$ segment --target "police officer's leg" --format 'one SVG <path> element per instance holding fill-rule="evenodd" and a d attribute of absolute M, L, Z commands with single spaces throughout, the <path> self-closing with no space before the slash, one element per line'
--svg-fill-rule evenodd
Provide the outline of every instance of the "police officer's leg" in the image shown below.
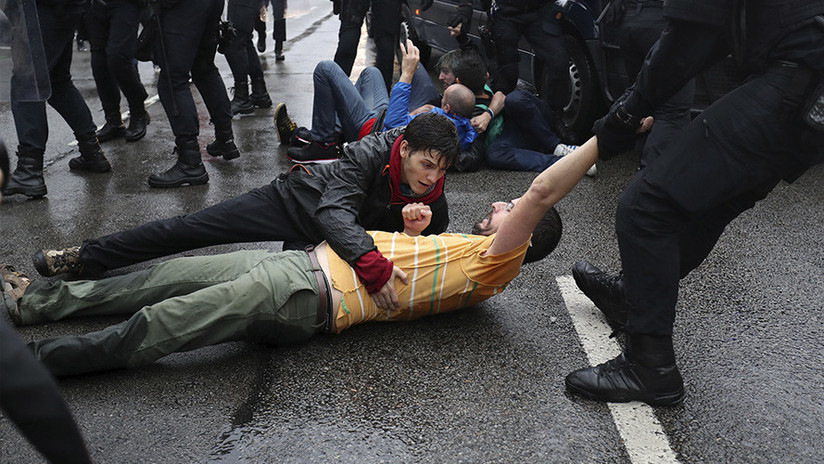
<path fill-rule="evenodd" d="M 695 250 L 706 256 L 726 223 L 765 194 L 781 178 L 804 167 L 793 156 L 799 149 L 798 141 L 804 129 L 802 125 L 779 118 L 784 89 L 788 88 L 790 76 L 777 72 L 769 72 L 732 92 L 714 104 L 686 128 L 682 136 L 673 142 L 665 155 L 640 173 L 630 185 L 619 202 L 616 225 L 624 273 L 624 286 L 629 307 L 626 330 L 629 335 L 625 363 L 619 358 L 609 362 L 614 369 L 601 366 L 577 371 L 566 378 L 568 388 L 594 398 L 607 401 L 641 400 L 653 404 L 675 404 L 683 398 L 683 385 L 675 363 L 672 336 L 679 279 L 683 272 L 698 265 L 697 260 L 688 258 L 684 267 L 681 256 L 687 250 Z M 706 233 L 696 235 L 691 244 L 681 235 L 688 228 Z M 628 379 L 627 388 L 605 387 Z"/>
<path fill-rule="evenodd" d="M 100 143 L 124 136 L 125 131 L 120 112 L 120 90 L 114 76 L 109 67 L 107 55 L 107 48 L 111 23 L 111 10 L 109 6 L 105 6 L 99 2 L 91 2 L 87 8 L 84 16 L 91 57 L 91 65 L 97 91 L 105 116 L 105 124 L 96 134 Z"/>
<path fill-rule="evenodd" d="M 341 22 L 338 39 L 338 44 L 334 58 L 334 60 L 341 68 L 348 77 L 350 75 L 357 53 L 357 48 L 364 19 L 370 4 L 370 0 L 344 0 L 339 17 Z"/>
<path fill-rule="evenodd" d="M 234 79 L 234 94 L 231 105 L 233 114 L 249 114 L 254 111 L 254 107 L 249 98 L 249 84 L 248 79 L 250 70 L 249 49 L 252 45 L 252 33 L 255 19 L 258 15 L 260 2 L 256 0 L 229 0 L 227 7 L 227 15 L 229 20 L 235 27 L 237 34 L 226 51 L 226 59 L 232 71 Z"/>
<path fill-rule="evenodd" d="M 177 162 L 165 172 L 149 176 L 149 185 L 158 188 L 167 188 L 202 184 L 208 182 L 208 175 L 202 163 L 197 137 L 199 133 L 199 122 L 196 108 L 189 84 L 190 74 L 195 63 L 198 49 L 206 29 L 216 26 L 210 20 L 210 11 L 202 5 L 188 2 L 180 2 L 168 9 L 162 9 L 160 15 L 162 42 L 158 40 L 155 47 L 155 56 L 159 57 L 161 69 L 158 79 L 158 93 L 175 137 Z"/>
<path fill-rule="evenodd" d="M 400 22 L 401 0 L 372 0 L 372 29 L 376 50 L 376 61 L 375 65 L 381 72 L 384 78 L 386 88 L 391 89 L 393 78 L 393 73 L 395 57 L 394 52 L 398 44 L 398 37 Z"/>
<path fill-rule="evenodd" d="M 108 68 L 115 79 L 119 88 L 123 93 L 129 105 L 130 121 L 129 127 L 125 133 L 126 141 L 135 141 L 144 137 L 149 120 L 144 104 L 148 95 L 140 79 L 134 59 L 134 54 L 140 17 L 140 9 L 136 3 L 130 0 L 112 0 L 109 4 L 112 11 L 106 53 Z"/>
<path fill-rule="evenodd" d="M 545 80 L 545 86 L 542 90 L 542 97 L 548 104 L 553 114 L 552 126 L 555 133 L 565 142 L 570 143 L 577 137 L 569 130 L 564 122 L 563 112 L 571 97 L 571 83 L 569 71 L 569 57 L 562 37 L 563 31 L 560 23 L 553 13 L 553 4 L 551 3 L 538 11 L 539 17 L 525 24 L 524 35 L 532 47 L 537 58 L 544 68 Z"/>
<path fill-rule="evenodd" d="M 509 18 L 497 15 L 492 23 L 491 28 L 495 45 L 498 64 L 497 72 L 492 74 L 496 83 L 497 89 L 507 94 L 514 90 L 516 86 L 518 78 L 518 66 L 519 58 L 517 46 L 521 36 L 521 32 L 515 24 L 510 22 Z"/>

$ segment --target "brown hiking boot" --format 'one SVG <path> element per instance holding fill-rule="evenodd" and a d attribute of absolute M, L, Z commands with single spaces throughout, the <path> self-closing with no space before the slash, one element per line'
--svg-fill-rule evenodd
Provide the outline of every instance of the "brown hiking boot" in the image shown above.
<path fill-rule="evenodd" d="M 13 266 L 6 264 L 0 264 L 0 307 L 6 310 L 13 323 L 17 325 L 22 325 L 22 320 L 20 310 L 20 302 L 27 288 L 31 281 L 25 274 L 16 270 Z"/>
<path fill-rule="evenodd" d="M 33 255 L 32 260 L 35 268 L 39 274 L 45 277 L 51 277 L 63 273 L 82 274 L 83 270 L 83 266 L 80 261 L 79 254 L 80 246 L 75 246 L 58 250 L 41 250 Z"/>

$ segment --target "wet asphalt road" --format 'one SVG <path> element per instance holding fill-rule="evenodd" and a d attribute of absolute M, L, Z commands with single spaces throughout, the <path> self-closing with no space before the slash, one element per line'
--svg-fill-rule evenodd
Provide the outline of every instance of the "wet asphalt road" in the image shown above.
<path fill-rule="evenodd" d="M 282 462 L 553 462 L 598 463 L 631 462 L 606 406 L 568 396 L 562 387 L 565 374 L 588 363 L 554 278 L 568 274 L 571 263 L 584 258 L 613 271 L 619 268 L 613 223 L 616 200 L 638 160 L 628 157 L 599 164 L 599 176 L 585 179 L 558 207 L 566 227 L 558 250 L 544 262 L 525 268 L 505 293 L 467 311 L 401 324 L 377 324 L 355 327 L 338 336 L 317 338 L 305 346 L 278 349 L 239 342 L 169 356 L 149 367 L 62 380 L 60 384 L 97 463 Z M 780 184 L 771 196 L 732 224 L 704 265 L 682 281 L 674 346 L 687 387 L 685 404 L 654 411 L 679 461 L 687 463 L 817 462 L 824 451 L 820 430 L 824 429 L 823 359 L 824 245 L 822 241 L 822 168 L 817 166 L 792 185 Z M 68 172 L 67 160 L 76 155 L 69 129 L 51 109 L 46 175 L 50 195 L 36 202 L 10 196 L 0 208 L 0 259 L 35 273 L 28 257 L 38 248 L 70 245 L 147 221 L 197 210 L 266 183 L 289 166 L 272 125 L 272 110 L 262 110 L 233 122 L 242 157 L 230 162 L 203 156 L 212 180 L 205 186 L 168 190 L 149 189 L 145 178 L 171 165 L 172 134 L 159 102 L 148 107 L 153 120 L 146 138 L 135 143 L 109 142 L 104 147 L 115 169 L 111 174 L 81 176 Z M 338 22 L 327 1 L 291 0 L 285 62 L 275 62 L 270 39 L 263 58 L 271 99 L 286 102 L 294 120 L 308 126 L 311 119 L 312 70 L 316 61 L 333 57 Z M 450 232 L 465 231 L 493 200 L 511 198 L 525 190 L 534 174 L 483 171 L 470 174 L 448 174 L 447 190 L 452 212 Z M 39 456 L 0 415 L 0 463 L 40 462 Z M 99 330 L 118 318 L 73 320 L 19 329 L 24 339 Z M 76 85 L 83 91 L 98 123 L 104 122 L 90 73 L 88 53 L 76 53 L 73 67 Z M 0 103 L 0 134 L 12 150 L 16 143 L 9 105 Z M 280 247 L 279 242 L 216 247 L 192 253 L 211 253 L 250 247 Z M 144 63 L 139 69 L 151 95 L 155 95 L 156 74 Z M 201 103 L 201 146 L 212 140 L 208 117 Z M 224 57 L 216 60 L 229 87 L 232 80 Z"/>

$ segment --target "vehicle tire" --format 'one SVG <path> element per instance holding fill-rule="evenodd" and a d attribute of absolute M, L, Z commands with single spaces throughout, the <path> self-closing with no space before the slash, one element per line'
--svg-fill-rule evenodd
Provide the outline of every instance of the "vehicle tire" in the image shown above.
<path fill-rule="evenodd" d="M 414 25 L 411 11 L 407 2 L 403 2 L 401 6 L 401 19 L 399 37 L 401 40 L 405 37 L 409 38 L 419 50 L 420 54 L 420 63 L 427 69 L 429 69 L 429 62 L 431 55 L 431 46 L 421 40 Z M 399 48 L 396 51 L 398 61 L 399 65 L 402 61 L 402 54 Z"/>
<path fill-rule="evenodd" d="M 592 125 L 602 105 L 595 69 L 583 44 L 572 35 L 564 34 L 563 39 L 569 56 L 570 64 L 569 72 L 571 89 L 570 100 L 564 109 L 564 121 L 566 125 L 575 136 L 574 143 L 580 143 L 586 140 L 591 134 Z M 541 95 L 547 95 L 543 90 L 547 85 L 545 76 L 541 76 Z"/>

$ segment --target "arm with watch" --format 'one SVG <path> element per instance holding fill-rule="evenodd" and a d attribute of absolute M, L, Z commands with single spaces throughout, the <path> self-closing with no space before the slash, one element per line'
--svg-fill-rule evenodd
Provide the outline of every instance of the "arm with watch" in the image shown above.
<path fill-rule="evenodd" d="M 471 119 L 471 124 L 479 134 L 485 132 L 489 125 L 496 115 L 500 115 L 503 110 L 506 96 L 503 92 L 497 91 L 493 96 L 488 106 L 481 114 L 476 116 Z"/>

